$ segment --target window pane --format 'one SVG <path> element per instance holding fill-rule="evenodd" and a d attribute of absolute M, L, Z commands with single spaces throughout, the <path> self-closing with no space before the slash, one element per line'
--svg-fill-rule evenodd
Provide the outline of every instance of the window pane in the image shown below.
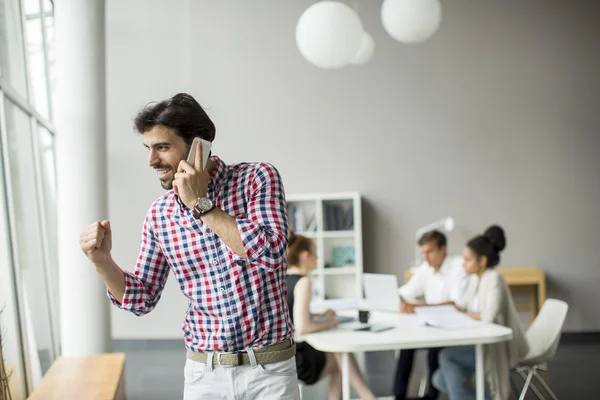
<path fill-rule="evenodd" d="M 46 50 L 48 61 L 48 78 L 50 82 L 50 93 L 51 91 L 50 101 L 54 104 L 53 97 L 55 90 L 56 79 L 55 70 L 55 45 L 54 22 L 54 11 L 53 4 L 49 0 L 45 0 L 44 4 L 46 31 Z"/>
<path fill-rule="evenodd" d="M 12 87 L 15 90 L 25 98 L 27 98 L 27 89 L 26 72 L 22 34 L 22 30 L 20 6 L 18 0 L 0 0 L 0 72 L 2 76 Z"/>
<path fill-rule="evenodd" d="M 46 372 L 54 358 L 53 332 L 50 317 L 48 278 L 45 268 L 40 218 L 34 166 L 34 155 L 31 131 L 31 121 L 29 116 L 11 102 L 6 100 L 5 114 L 6 118 L 9 165 L 9 183 L 12 189 L 12 209 L 14 213 L 14 226 L 17 242 L 17 249 L 13 250 L 18 258 L 18 266 L 23 284 L 25 316 L 31 321 L 33 328 L 29 333 L 35 338 L 35 346 L 38 352 L 34 354 L 38 357 L 42 375 Z M 32 361 L 32 365 L 36 365 L 36 360 Z"/>
<path fill-rule="evenodd" d="M 13 399 L 24 397 L 25 391 L 25 377 L 23 373 L 23 363 L 21 355 L 21 342 L 20 331 L 18 325 L 18 314 L 17 299 L 13 282 L 13 267 L 10 248 L 10 235 L 7 218 L 6 196 L 4 190 L 2 152 L 0 152 L 0 312 L 0 332 L 2 336 L 1 346 L 2 354 L 7 369 L 12 370 L 16 379 L 17 387 L 13 389 L 19 392 L 11 392 Z M 0 111 L 0 128 L 1 126 L 2 114 Z"/>
<path fill-rule="evenodd" d="M 29 66 L 29 73 L 32 91 L 32 102 L 39 113 L 46 117 L 49 117 L 49 112 L 46 79 L 46 72 L 44 56 L 44 45 L 42 31 L 42 23 L 40 9 L 38 0 L 24 0 L 25 19 L 27 48 L 27 54 Z"/>
<path fill-rule="evenodd" d="M 49 263 L 50 291 L 52 296 L 58 300 L 58 278 L 57 229 L 57 222 L 56 217 L 57 213 L 56 192 L 55 162 L 54 151 L 54 137 L 48 130 L 41 126 L 38 126 L 39 132 L 39 152 L 41 171 L 41 180 L 45 211 L 47 241 L 49 257 Z M 59 320 L 58 309 L 55 309 L 53 315 L 55 321 Z M 60 337 L 57 331 L 55 338 Z M 55 324 L 57 328 L 59 324 Z"/>

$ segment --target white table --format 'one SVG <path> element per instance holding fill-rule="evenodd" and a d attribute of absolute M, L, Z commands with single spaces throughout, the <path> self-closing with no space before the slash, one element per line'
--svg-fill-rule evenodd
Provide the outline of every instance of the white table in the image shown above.
<path fill-rule="evenodd" d="M 448 330 L 423 326 L 419 324 L 414 314 L 405 314 L 381 312 L 371 312 L 370 324 L 381 324 L 394 326 L 394 329 L 381 332 L 355 331 L 353 329 L 360 325 L 358 322 L 341 324 L 335 329 L 306 335 L 301 338 L 319 351 L 341 353 L 342 369 L 343 400 L 350 400 L 349 359 L 349 353 L 357 352 L 444 347 L 467 345 L 476 345 L 476 400 L 484 400 L 485 394 L 483 351 L 483 344 L 495 343 L 510 340 L 512 336 L 512 329 L 494 324 L 483 324 L 479 327 L 459 330 Z M 357 311 L 344 311 L 339 315 L 357 316 Z"/>

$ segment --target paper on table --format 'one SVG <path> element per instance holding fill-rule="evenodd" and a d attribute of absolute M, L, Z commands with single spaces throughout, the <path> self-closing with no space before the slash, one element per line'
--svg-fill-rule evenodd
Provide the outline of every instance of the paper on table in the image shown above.
<path fill-rule="evenodd" d="M 462 329 L 476 327 L 481 325 L 481 322 L 474 319 L 459 311 L 453 305 L 443 305 L 439 306 L 415 307 L 415 312 L 419 320 L 426 325 L 447 329 Z"/>
<path fill-rule="evenodd" d="M 359 303 L 358 298 L 352 297 L 347 298 L 343 298 L 320 300 L 314 300 L 310 302 L 310 313 L 318 313 L 323 311 L 327 309 L 331 309 L 337 312 L 341 311 L 350 310 L 354 310 L 358 308 Z"/>

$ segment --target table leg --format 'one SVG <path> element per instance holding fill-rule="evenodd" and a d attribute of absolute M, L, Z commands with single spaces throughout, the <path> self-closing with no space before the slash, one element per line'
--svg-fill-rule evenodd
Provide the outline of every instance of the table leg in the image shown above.
<path fill-rule="evenodd" d="M 350 400 L 350 388 L 349 365 L 349 353 L 345 352 L 341 353 L 342 375 L 342 400 Z"/>
<path fill-rule="evenodd" d="M 530 288 L 530 297 L 529 301 L 530 311 L 530 322 L 532 322 L 535 320 L 539 307 L 537 304 L 537 293 L 536 286 L 532 285 Z"/>
<path fill-rule="evenodd" d="M 485 384 L 484 369 L 483 344 L 477 344 L 476 347 L 476 400 L 485 400 Z"/>
<path fill-rule="evenodd" d="M 542 276 L 539 283 L 538 284 L 537 290 L 538 298 L 538 310 L 536 311 L 540 312 L 539 311 L 543 305 L 546 299 L 546 287 L 545 276 Z"/>

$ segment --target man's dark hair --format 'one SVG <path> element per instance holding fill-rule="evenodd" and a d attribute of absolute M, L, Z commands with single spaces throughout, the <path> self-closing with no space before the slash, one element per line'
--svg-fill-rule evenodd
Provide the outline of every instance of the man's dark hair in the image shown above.
<path fill-rule="evenodd" d="M 152 129 L 155 125 L 161 125 L 174 130 L 186 143 L 189 147 L 196 136 L 211 142 L 214 140 L 216 130 L 214 124 L 200 105 L 191 95 L 184 93 L 180 93 L 168 99 L 158 102 L 152 102 L 145 106 L 137 115 L 134 121 L 135 129 L 141 134 Z"/>
<path fill-rule="evenodd" d="M 447 239 L 445 235 L 439 231 L 433 230 L 425 233 L 421 236 L 418 242 L 418 246 L 422 246 L 427 243 L 432 242 L 436 243 L 437 248 L 441 248 L 447 246 Z"/>

